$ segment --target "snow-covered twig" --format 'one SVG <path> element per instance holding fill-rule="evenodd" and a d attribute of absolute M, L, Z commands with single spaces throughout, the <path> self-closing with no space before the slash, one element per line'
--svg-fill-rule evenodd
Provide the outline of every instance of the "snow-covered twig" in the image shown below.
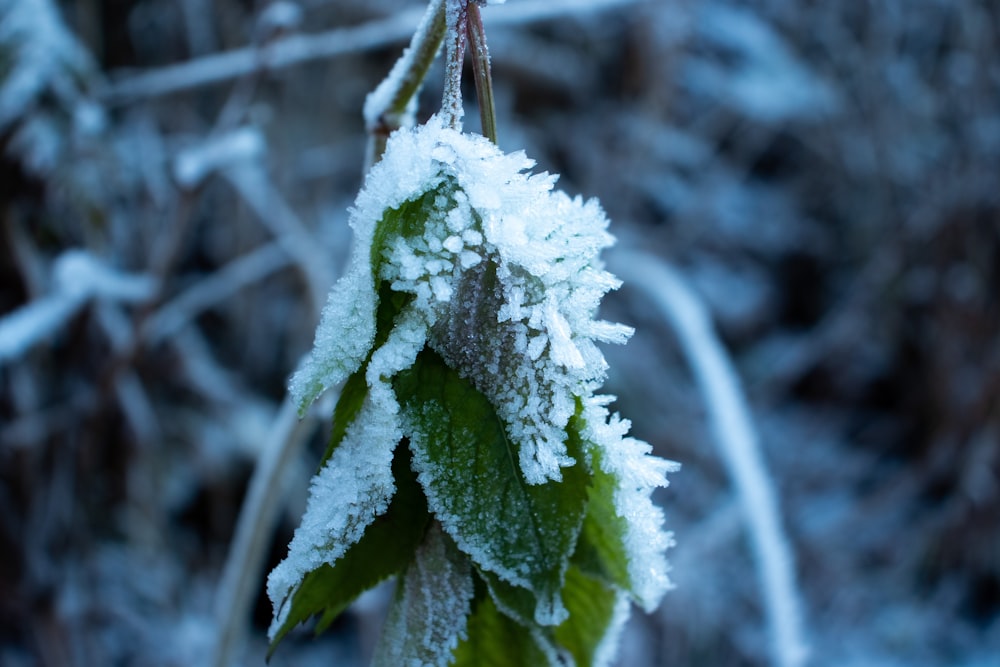
<path fill-rule="evenodd" d="M 193 189 L 211 174 L 218 172 L 225 176 L 236 191 L 257 215 L 289 255 L 295 259 L 308 284 L 317 314 L 324 301 L 327 289 L 332 282 L 332 276 L 326 267 L 328 263 L 307 227 L 271 182 L 262 163 L 262 159 L 267 148 L 266 140 L 256 127 L 244 126 L 222 134 L 181 152 L 174 161 L 174 176 L 176 181 L 186 189 Z"/>
<path fill-rule="evenodd" d="M 131 303 L 141 302 L 152 298 L 156 290 L 156 282 L 147 276 L 122 273 L 104 264 L 101 260 L 82 250 L 71 250 L 62 254 L 54 263 L 54 287 L 50 294 L 27 304 L 0 319 L 0 363 L 15 358 L 53 334 L 93 297 Z"/>
<path fill-rule="evenodd" d="M 673 327 L 705 401 L 712 429 L 724 462 L 742 504 L 749 532 L 771 631 L 773 662 L 780 667 L 796 667 L 804 664 L 807 656 L 799 597 L 794 580 L 794 560 L 788 541 L 783 533 L 776 497 L 763 460 L 747 402 L 740 389 L 738 377 L 713 330 L 709 317 L 700 301 L 679 275 L 660 259 L 644 252 L 621 250 L 609 256 L 609 262 L 619 277 L 644 291 Z"/>
<path fill-rule="evenodd" d="M 228 168 L 223 172 L 229 181 L 244 200 L 253 210 L 290 256 L 294 258 L 308 285 L 312 304 L 317 317 L 326 299 L 327 292 L 333 280 L 329 262 L 313 235 L 270 180 L 263 166 L 257 163 L 241 163 Z"/>
<path fill-rule="evenodd" d="M 234 165 L 257 161 L 267 150 L 266 142 L 258 128 L 250 126 L 244 126 L 209 138 L 194 146 L 189 147 L 178 153 L 173 164 L 173 175 L 178 184 L 187 189 L 194 189 L 207 177 L 213 173 Z"/>
<path fill-rule="evenodd" d="M 461 131 L 464 112 L 461 84 L 467 40 L 468 0 L 446 0 L 446 20 L 448 33 L 446 43 L 446 70 L 441 111 L 441 115 L 447 127 Z"/>
<path fill-rule="evenodd" d="M 272 71 L 346 54 L 366 51 L 396 43 L 412 35 L 424 12 L 420 10 L 402 12 L 355 27 L 335 29 L 312 35 L 291 35 L 267 46 L 262 54 L 260 47 L 246 47 L 124 77 L 106 89 L 103 96 L 107 103 L 117 104 L 165 95 L 229 81 L 254 72 L 263 66 Z M 525 0 L 488 8 L 491 25 L 516 24 L 547 20 L 557 16 L 613 9 L 622 6 L 640 3 L 646 0 L 551 0 L 547 2 Z"/>
<path fill-rule="evenodd" d="M 416 97 L 430 67 L 439 52 L 445 33 L 445 0 L 436 0 L 430 3 L 408 46 L 395 64 L 387 77 L 367 96 L 363 111 L 370 140 L 366 158 L 366 171 L 381 158 L 389 134 L 396 129 L 413 123 Z"/>

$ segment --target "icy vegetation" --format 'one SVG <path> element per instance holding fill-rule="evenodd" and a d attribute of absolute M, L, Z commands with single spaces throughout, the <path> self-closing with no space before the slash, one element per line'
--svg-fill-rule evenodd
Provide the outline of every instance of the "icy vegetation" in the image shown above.
<path fill-rule="evenodd" d="M 553 176 L 527 173 L 534 165 L 522 153 L 504 154 L 485 138 L 459 133 L 432 116 L 422 127 L 392 133 L 382 160 L 371 171 L 350 215 L 356 241 L 348 271 L 333 289 L 317 333 L 314 349 L 290 382 L 290 391 L 303 412 L 320 393 L 353 377 L 356 386 L 341 396 L 341 406 L 361 405 L 340 424 L 344 434 L 312 484 L 309 503 L 285 559 L 269 576 L 268 590 L 276 611 L 270 634 L 275 642 L 304 617 L 342 605 L 342 592 L 318 601 L 311 575 L 322 568 L 350 568 L 350 549 L 365 537 L 365 529 L 388 510 L 393 493 L 393 450 L 403 437 L 430 515 L 458 551 L 450 559 L 466 570 L 464 587 L 472 591 L 472 566 L 510 628 L 527 628 L 524 644 L 552 657 L 559 649 L 582 655 L 583 645 L 551 634 L 553 627 L 582 628 L 594 644 L 617 635 L 627 615 L 617 611 L 619 591 L 627 591 L 650 612 L 670 586 L 664 552 L 672 544 L 650 495 L 675 465 L 650 456 L 650 446 L 626 436 L 629 424 L 607 413 L 608 397 L 594 398 L 608 367 L 595 341 L 624 343 L 631 329 L 594 319 L 599 300 L 620 283 L 602 268 L 597 254 L 613 241 L 598 202 L 573 199 L 553 189 Z M 453 650 L 442 651 L 436 632 L 407 617 L 458 629 L 477 618 L 468 608 L 456 618 L 452 597 L 425 593 L 427 577 L 456 576 L 422 570 L 420 555 L 406 571 L 379 651 L 406 664 L 450 664 Z M 576 567 L 584 584 L 601 586 L 608 610 L 598 619 L 573 615 L 574 580 L 567 572 Z M 460 664 L 477 664 L 486 659 L 518 660 L 475 644 Z M 607 662 L 613 655 L 613 639 L 601 653 Z M 405 554 L 406 544 L 383 544 Z M 413 658 L 434 650 L 435 660 Z M 418 647 L 405 655 L 399 645 Z"/>

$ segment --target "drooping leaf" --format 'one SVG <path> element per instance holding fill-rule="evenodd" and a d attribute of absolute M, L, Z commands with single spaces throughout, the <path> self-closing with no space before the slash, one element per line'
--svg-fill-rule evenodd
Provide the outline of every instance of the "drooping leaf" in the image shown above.
<path fill-rule="evenodd" d="M 573 657 L 577 667 L 592 667 L 596 665 L 607 665 L 613 655 L 618 632 L 627 617 L 628 603 L 623 598 L 623 593 L 604 582 L 585 573 L 575 566 L 571 566 L 567 572 L 563 594 L 564 602 L 569 612 L 569 618 L 555 629 L 554 636 L 558 645 L 569 652 Z"/>
<path fill-rule="evenodd" d="M 373 667 L 398 667 L 402 665 L 414 665 L 444 667 L 450 662 L 454 650 L 465 636 L 474 588 L 472 568 L 468 559 L 436 523 L 432 523 L 412 562 L 400 580 L 373 661 Z"/>
<path fill-rule="evenodd" d="M 577 667 L 590 667 L 594 665 L 606 665 L 613 656 L 618 633 L 628 616 L 628 601 L 625 593 L 597 576 L 591 576 L 573 562 L 567 571 L 562 592 L 563 600 L 569 614 L 568 618 L 556 627 L 541 627 L 532 622 L 533 597 L 525 589 L 508 584 L 491 573 L 479 572 L 496 607 L 503 615 L 523 626 L 532 628 L 535 645 L 550 647 L 550 651 L 564 651 L 572 655 Z"/>
<path fill-rule="evenodd" d="M 478 599 L 468 623 L 468 636 L 454 652 L 453 667 L 543 667 L 554 664 L 553 656 L 547 655 L 531 632 L 525 627 L 500 612 L 488 594 Z"/>
<path fill-rule="evenodd" d="M 355 257 L 345 274 L 332 288 L 316 331 L 313 349 L 289 382 L 289 391 L 298 406 L 301 415 L 321 393 L 343 381 L 360 367 L 369 353 L 375 336 L 377 299 L 367 259 L 358 259 L 359 250 L 355 249 Z"/>
<path fill-rule="evenodd" d="M 535 601 L 533 617 L 541 625 L 559 624 L 566 614 L 560 599 L 563 577 L 579 533 L 585 507 L 587 476 L 582 462 L 564 470 L 563 481 L 532 485 L 526 483 L 517 465 L 517 454 L 490 402 L 431 350 L 423 351 L 412 368 L 398 375 L 394 385 L 403 410 L 403 428 L 410 438 L 415 467 L 428 500 L 428 506 L 460 547 L 480 569 L 493 573 L 506 582 L 530 591 Z"/>
<path fill-rule="evenodd" d="M 663 530 L 664 512 L 652 502 L 651 494 L 655 488 L 667 485 L 666 475 L 680 468 L 678 464 L 655 457 L 649 444 L 627 436 L 630 423 L 609 412 L 601 398 L 582 397 L 578 402 L 579 418 L 574 421 L 574 427 L 588 451 L 593 470 L 593 480 L 581 544 L 581 557 L 590 548 L 601 563 L 604 577 L 629 592 L 633 600 L 651 613 L 671 586 L 665 552 L 673 543 L 672 535 Z"/>
<path fill-rule="evenodd" d="M 289 600 L 284 602 L 292 607 L 273 637 L 269 651 L 269 656 L 287 633 L 297 625 L 318 614 L 324 615 L 317 626 L 317 633 L 322 631 L 359 595 L 381 581 L 402 571 L 410 562 L 425 533 L 429 518 L 424 497 L 411 467 L 409 450 L 405 447 L 397 447 L 393 461 L 393 469 L 397 490 L 387 511 L 375 519 L 358 542 L 333 564 L 324 564 L 306 575 Z"/>

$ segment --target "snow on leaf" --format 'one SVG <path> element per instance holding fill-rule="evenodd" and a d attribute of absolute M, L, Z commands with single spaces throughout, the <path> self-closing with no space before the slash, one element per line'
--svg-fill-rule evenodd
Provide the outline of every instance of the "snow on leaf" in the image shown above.
<path fill-rule="evenodd" d="M 423 128 L 393 133 L 382 161 L 372 170 L 356 206 L 354 219 L 359 227 L 375 228 L 370 261 L 376 280 L 390 281 L 393 290 L 414 294 L 413 307 L 425 312 L 431 328 L 430 345 L 492 401 L 516 446 L 523 475 L 531 485 L 559 479 L 563 467 L 574 465 L 565 448 L 564 428 L 574 410 L 574 396 L 589 394 L 603 381 L 607 366 L 593 340 L 624 341 L 629 329 L 593 320 L 600 298 L 619 283 L 601 268 L 597 254 L 612 242 L 603 212 L 595 201 L 585 202 L 552 190 L 555 179 L 547 174 L 527 175 L 533 163 L 521 153 L 504 154 L 484 138 L 458 134 L 433 117 Z"/>
<path fill-rule="evenodd" d="M 315 479 L 306 515 L 285 560 L 272 574 L 268 590 L 276 604 L 294 593 L 303 576 L 341 560 L 388 503 L 394 489 L 388 463 L 398 439 L 408 438 L 413 465 L 429 509 L 446 535 L 469 560 L 483 583 L 466 640 L 455 654 L 458 664 L 547 664 L 559 662 L 557 644 L 582 663 L 606 664 L 627 609 L 622 590 L 650 611 L 669 586 L 664 551 L 672 542 L 649 495 L 673 465 L 650 456 L 650 446 L 627 436 L 628 423 L 606 412 L 607 399 L 592 396 L 604 379 L 607 365 L 596 342 L 625 342 L 632 329 L 594 319 L 600 299 L 620 282 L 602 268 L 597 254 L 612 242 L 600 205 L 553 191 L 554 177 L 526 173 L 534 164 L 521 153 L 505 155 L 485 139 L 462 135 L 433 118 L 424 127 L 394 132 L 381 162 L 372 169 L 350 215 L 356 237 L 351 266 L 332 291 L 312 354 L 290 384 L 302 408 L 328 387 L 350 377 L 336 415 L 328 460 Z M 430 607 L 429 578 L 443 577 L 447 586 L 456 562 L 428 554 L 404 579 L 388 633 L 407 636 L 382 648 L 383 663 L 439 663 L 444 653 L 425 652 L 440 629 L 435 618 L 414 610 Z M 512 663 L 495 649 L 490 631 L 509 637 L 515 653 L 529 663 Z M 272 629 L 289 627 L 288 611 L 279 607 Z M 433 609 L 454 620 L 459 610 Z M 451 647 L 461 632 L 457 632 L 440 641 Z"/>
<path fill-rule="evenodd" d="M 371 272 L 366 259 L 358 256 L 365 254 L 355 251 L 352 265 L 331 291 L 317 330 L 313 350 L 290 380 L 289 390 L 301 413 L 324 391 L 338 384 L 359 368 L 370 348 L 375 336 L 375 314 L 377 305 Z"/>
<path fill-rule="evenodd" d="M 412 563 L 401 579 L 373 660 L 373 667 L 443 667 L 449 664 L 454 650 L 466 635 L 466 627 L 474 592 L 472 570 L 469 562 L 437 524 L 432 524 Z"/>

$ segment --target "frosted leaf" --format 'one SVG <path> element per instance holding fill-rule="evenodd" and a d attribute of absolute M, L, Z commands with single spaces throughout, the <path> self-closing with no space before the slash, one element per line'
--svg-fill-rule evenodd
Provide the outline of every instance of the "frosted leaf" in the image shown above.
<path fill-rule="evenodd" d="M 351 266 L 331 291 L 316 332 L 313 349 L 289 382 L 289 392 L 302 413 L 323 392 L 341 382 L 360 367 L 374 340 L 376 324 L 375 315 L 377 304 L 367 250 L 355 247 Z M 355 234 L 360 235 L 366 232 L 370 240 L 371 229 L 359 230 L 355 225 Z"/>
<path fill-rule="evenodd" d="M 427 498 L 428 506 L 462 551 L 468 554 L 479 570 L 496 574 L 503 581 L 520 588 L 528 595 L 524 617 L 551 626 L 565 618 L 566 611 L 560 599 L 563 577 L 579 533 L 586 505 L 586 475 L 583 463 L 566 470 L 564 483 L 525 485 L 516 466 L 510 443 L 491 403 L 432 352 L 424 352 L 412 369 L 400 375 L 396 385 L 402 407 L 402 422 L 413 453 L 413 465 Z"/>
<path fill-rule="evenodd" d="M 630 424 L 614 415 L 610 416 L 603 404 L 608 397 L 589 398 L 584 402 L 583 419 L 585 426 L 581 435 L 595 447 L 601 471 L 612 476 L 615 483 L 612 493 L 613 510 L 620 520 L 622 545 L 625 551 L 627 587 L 645 610 L 649 612 L 656 608 L 663 596 L 672 586 L 668 576 L 669 569 L 664 552 L 673 545 L 672 535 L 662 529 L 664 517 L 661 509 L 652 503 L 651 493 L 655 488 L 668 486 L 666 474 L 679 470 L 679 464 L 652 456 L 650 444 L 626 436 Z"/>
<path fill-rule="evenodd" d="M 650 446 L 627 436 L 629 423 L 607 413 L 608 398 L 593 396 L 608 368 L 597 342 L 624 343 L 632 329 L 594 318 L 601 298 L 620 283 L 600 264 L 599 253 L 613 242 L 599 204 L 553 190 L 555 176 L 528 173 L 534 164 L 521 153 L 504 154 L 483 138 L 459 134 L 434 117 L 423 127 L 393 133 L 350 213 L 356 240 L 349 269 L 332 291 L 311 354 L 290 384 L 302 409 L 326 388 L 347 378 L 352 399 L 339 414 L 329 462 L 316 477 L 305 516 L 286 559 L 271 575 L 268 590 L 278 609 L 276 628 L 291 627 L 310 612 L 301 608 L 290 619 L 280 606 L 310 572 L 343 556 L 387 506 L 393 493 L 392 453 L 397 441 L 408 439 L 411 469 L 444 540 L 470 560 L 488 595 L 470 622 L 469 639 L 455 653 L 460 664 L 494 649 L 479 630 L 513 621 L 524 630 L 521 652 L 552 662 L 560 641 L 580 662 L 607 662 L 626 613 L 623 590 L 650 611 L 670 585 L 664 552 L 672 540 L 649 496 L 675 465 L 650 456 Z M 451 574 L 459 561 L 441 556 L 432 533 L 402 583 L 379 660 L 385 664 L 443 664 L 460 638 L 472 589 L 466 576 L 455 607 L 444 606 L 433 588 L 458 586 Z"/>
<path fill-rule="evenodd" d="M 364 403 L 357 417 L 348 429 L 343 440 L 328 462 L 312 480 L 306 510 L 290 544 L 287 557 L 268 576 L 268 594 L 277 613 L 269 631 L 271 637 L 283 623 L 289 606 L 280 611 L 284 603 L 305 576 L 325 563 L 333 563 L 360 539 L 366 527 L 387 508 L 395 488 L 391 467 L 394 449 L 402 436 L 394 409 L 369 398 Z"/>
<path fill-rule="evenodd" d="M 605 667 L 614 664 L 623 631 L 630 616 L 631 606 L 627 595 L 618 592 L 612 616 L 604 635 L 595 648 L 593 660 L 594 667 Z"/>
<path fill-rule="evenodd" d="M 383 630 L 383 634 L 373 659 L 373 667 L 443 667 L 451 662 L 452 653 L 467 633 L 466 627 L 474 591 L 472 569 L 468 560 L 460 553 L 438 526 L 433 525 L 428 531 L 424 542 L 417 550 L 415 559 L 400 581 Z"/>

